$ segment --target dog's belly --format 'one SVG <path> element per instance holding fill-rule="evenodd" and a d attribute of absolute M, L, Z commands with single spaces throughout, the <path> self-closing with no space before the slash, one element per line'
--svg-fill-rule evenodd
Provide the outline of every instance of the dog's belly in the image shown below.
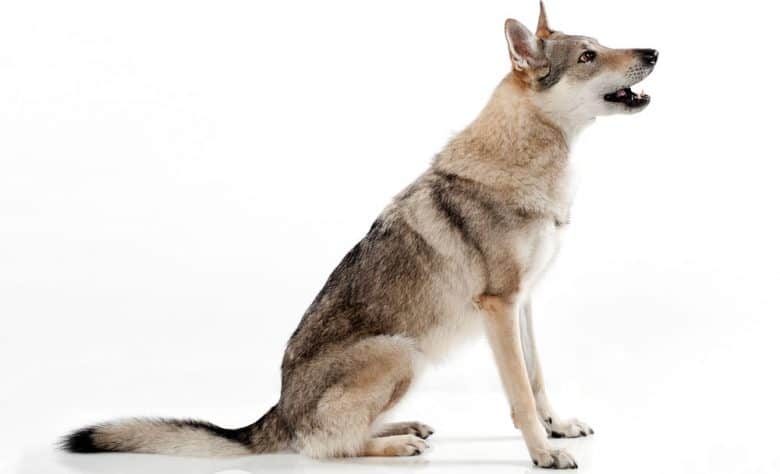
<path fill-rule="evenodd" d="M 432 362 L 440 362 L 451 350 L 469 339 L 473 339 L 481 333 L 483 328 L 480 314 L 474 303 L 466 298 L 458 298 L 446 304 L 445 314 L 419 339 L 419 346 L 424 355 Z"/>

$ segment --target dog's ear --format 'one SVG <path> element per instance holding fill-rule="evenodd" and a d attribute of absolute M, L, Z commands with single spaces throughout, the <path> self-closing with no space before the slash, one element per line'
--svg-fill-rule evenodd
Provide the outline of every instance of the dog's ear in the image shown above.
<path fill-rule="evenodd" d="M 507 19 L 505 23 L 505 34 L 512 63 L 515 70 L 529 73 L 531 77 L 538 78 L 543 77 L 549 73 L 549 62 L 544 53 L 542 40 L 538 38 L 519 22 L 513 19 Z"/>
<path fill-rule="evenodd" d="M 536 36 L 541 39 L 546 39 L 552 34 L 552 30 L 549 28 L 546 11 L 544 3 L 540 0 L 540 10 L 536 33 Z"/>

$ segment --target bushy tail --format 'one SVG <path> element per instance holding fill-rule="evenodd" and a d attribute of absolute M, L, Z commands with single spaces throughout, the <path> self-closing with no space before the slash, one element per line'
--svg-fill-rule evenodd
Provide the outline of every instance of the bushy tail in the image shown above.
<path fill-rule="evenodd" d="M 278 415 L 275 405 L 258 421 L 248 426 L 237 429 L 226 429 L 207 422 L 191 420 L 153 419 L 142 418 L 122 420 L 90 426 L 76 431 L 66 436 L 61 443 L 63 449 L 74 453 L 125 452 L 207 457 L 235 456 L 279 451 L 287 447 L 291 439 L 290 433 Z"/>

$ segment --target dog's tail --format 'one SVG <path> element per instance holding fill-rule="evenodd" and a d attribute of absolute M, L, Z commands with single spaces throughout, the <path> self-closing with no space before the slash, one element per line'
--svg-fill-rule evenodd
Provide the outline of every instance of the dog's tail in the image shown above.
<path fill-rule="evenodd" d="M 76 431 L 63 438 L 60 446 L 65 450 L 76 453 L 119 452 L 146 453 L 206 457 L 236 456 L 279 451 L 289 446 L 292 436 L 278 413 L 276 405 L 255 423 L 239 429 L 226 429 L 207 422 L 191 420 L 153 419 L 142 418 L 122 420 L 90 426 Z"/>

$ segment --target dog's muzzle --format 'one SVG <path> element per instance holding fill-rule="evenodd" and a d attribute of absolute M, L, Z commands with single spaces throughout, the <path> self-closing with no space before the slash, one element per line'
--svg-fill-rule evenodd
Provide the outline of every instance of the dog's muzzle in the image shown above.
<path fill-rule="evenodd" d="M 631 109 L 640 108 L 646 106 L 650 101 L 650 96 L 642 91 L 639 94 L 632 91 L 630 86 L 639 82 L 649 75 L 652 71 L 657 61 L 659 53 L 654 49 L 636 49 L 634 51 L 640 61 L 633 66 L 626 73 L 627 85 L 620 88 L 613 92 L 604 95 L 604 100 L 608 102 L 621 103 Z"/>

